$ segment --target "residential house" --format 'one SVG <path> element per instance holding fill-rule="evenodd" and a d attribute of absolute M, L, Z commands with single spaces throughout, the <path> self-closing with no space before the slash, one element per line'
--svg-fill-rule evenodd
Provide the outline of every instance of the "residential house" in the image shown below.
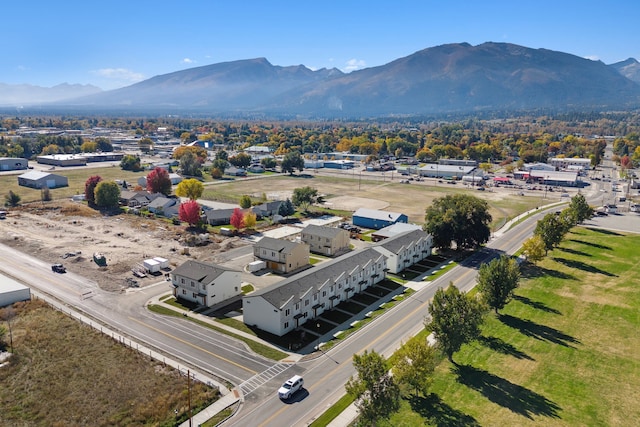
<path fill-rule="evenodd" d="M 171 183 L 172 185 L 176 185 L 180 183 L 183 179 L 183 177 L 176 173 L 169 173 L 169 178 L 171 181 Z"/>
<path fill-rule="evenodd" d="M 145 207 L 154 200 L 159 197 L 162 197 L 163 195 L 159 193 L 150 193 L 146 191 L 138 191 L 122 190 L 120 194 L 120 204 L 124 206 L 135 208 Z"/>
<path fill-rule="evenodd" d="M 309 246 L 311 252 L 329 256 L 336 256 L 348 251 L 350 243 L 350 235 L 348 231 L 341 228 L 332 227 L 328 227 L 310 224 L 305 227 L 301 233 L 301 241 Z"/>
<path fill-rule="evenodd" d="M 271 217 L 278 214 L 280 207 L 284 202 L 282 201 L 269 201 L 259 205 L 253 206 L 252 211 L 256 214 L 258 218 Z"/>
<path fill-rule="evenodd" d="M 163 216 L 170 218 L 174 216 L 177 216 L 179 211 L 180 201 L 178 198 L 161 196 L 156 198 L 147 205 L 147 209 L 152 213 L 156 215 Z"/>
<path fill-rule="evenodd" d="M 341 302 L 346 300 L 374 285 L 384 279 L 386 266 L 386 257 L 371 248 L 364 248 L 318 265 L 265 288 L 256 291 L 243 297 L 243 320 L 246 324 L 276 335 L 281 336 L 316 318 L 325 311 L 333 309 Z"/>
<path fill-rule="evenodd" d="M 215 305 L 241 295 L 241 272 L 218 265 L 204 263 L 193 260 L 188 260 L 173 270 L 170 274 L 170 279 L 174 289 L 173 296 L 208 307 Z"/>
<path fill-rule="evenodd" d="M 279 273 L 290 273 L 309 266 L 309 246 L 303 243 L 299 243 L 268 237 L 264 237 L 254 245 L 254 256 L 257 258 L 266 262 L 267 268 Z"/>
<path fill-rule="evenodd" d="M 387 268 L 389 272 L 396 274 L 431 255 L 433 244 L 432 236 L 420 229 L 405 232 L 383 240 L 372 247 L 387 258 Z"/>
<path fill-rule="evenodd" d="M 408 219 L 407 215 L 400 213 L 377 210 L 362 208 L 360 208 L 353 214 L 352 219 L 353 225 L 369 229 L 380 229 L 399 222 L 407 223 Z"/>
<path fill-rule="evenodd" d="M 246 176 L 247 173 L 245 169 L 236 167 L 234 166 L 230 166 L 225 169 L 224 173 L 225 175 L 234 176 L 238 176 L 243 177 L 241 176 Z"/>
<path fill-rule="evenodd" d="M 206 209 L 205 212 L 205 219 L 208 224 L 213 226 L 222 225 L 226 225 L 230 224 L 231 216 L 233 215 L 234 209 Z"/>
<path fill-rule="evenodd" d="M 68 186 L 68 178 L 60 175 L 44 172 L 32 170 L 18 176 L 18 184 L 21 186 L 37 189 L 49 188 L 50 189 Z"/>

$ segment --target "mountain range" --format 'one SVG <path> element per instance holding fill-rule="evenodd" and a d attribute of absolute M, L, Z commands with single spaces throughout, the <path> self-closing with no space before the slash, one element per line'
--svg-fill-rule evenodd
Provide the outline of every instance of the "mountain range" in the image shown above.
<path fill-rule="evenodd" d="M 67 85 L 53 88 L 50 96 L 41 95 L 36 103 L 49 109 L 64 108 L 86 111 L 188 113 L 215 115 L 243 115 L 254 114 L 299 117 L 346 117 L 353 118 L 477 112 L 482 111 L 517 111 L 537 109 L 567 110 L 628 109 L 640 107 L 640 63 L 633 58 L 611 65 L 548 49 L 533 49 L 513 44 L 488 42 L 475 46 L 465 43 L 449 44 L 428 48 L 380 66 L 363 69 L 346 74 L 337 69 L 312 70 L 304 66 L 274 66 L 265 58 L 233 61 L 192 68 L 154 77 L 120 89 L 103 91 L 91 86 Z M 16 90 L 10 97 L 9 85 L 0 85 L 0 105 L 33 104 L 27 96 L 20 99 Z M 58 97 L 62 91 L 69 96 L 54 99 L 53 90 Z"/>

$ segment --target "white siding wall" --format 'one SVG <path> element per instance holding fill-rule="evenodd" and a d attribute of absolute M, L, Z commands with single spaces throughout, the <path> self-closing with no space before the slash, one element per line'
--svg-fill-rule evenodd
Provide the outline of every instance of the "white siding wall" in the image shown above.
<path fill-rule="evenodd" d="M 240 272 L 228 271 L 221 274 L 219 277 L 214 280 L 213 284 L 207 285 L 207 305 L 212 306 L 216 304 L 241 294 L 241 279 Z"/>
<path fill-rule="evenodd" d="M 260 296 L 248 296 L 243 298 L 243 317 L 244 323 L 250 326 L 256 326 L 265 331 L 281 336 L 288 332 L 284 328 L 283 312 L 276 308 Z"/>

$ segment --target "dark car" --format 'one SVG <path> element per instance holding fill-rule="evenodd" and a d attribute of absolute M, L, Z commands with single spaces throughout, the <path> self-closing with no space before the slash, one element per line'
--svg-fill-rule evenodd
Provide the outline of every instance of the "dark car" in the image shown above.
<path fill-rule="evenodd" d="M 52 271 L 58 273 L 66 273 L 66 269 L 63 265 L 58 263 L 59 264 L 53 264 L 51 267 Z"/>

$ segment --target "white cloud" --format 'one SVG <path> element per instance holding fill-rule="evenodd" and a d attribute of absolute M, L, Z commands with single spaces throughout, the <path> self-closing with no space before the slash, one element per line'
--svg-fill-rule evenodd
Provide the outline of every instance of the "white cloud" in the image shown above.
<path fill-rule="evenodd" d="M 357 70 L 366 67 L 366 62 L 363 60 L 353 59 L 349 59 L 351 60 L 348 60 L 344 68 L 344 71 L 349 72 Z"/>
<path fill-rule="evenodd" d="M 589 55 L 584 58 L 586 59 L 590 59 L 588 60 L 597 61 L 601 59 L 596 55 Z"/>
<path fill-rule="evenodd" d="M 185 64 L 191 64 L 196 62 L 198 62 L 194 60 L 189 58 L 183 58 L 181 62 Z"/>
<path fill-rule="evenodd" d="M 104 78 L 108 79 L 124 81 L 132 82 L 136 82 L 141 81 L 145 79 L 145 75 L 123 68 L 105 68 L 103 69 L 95 70 L 91 71 L 91 73 Z"/>

